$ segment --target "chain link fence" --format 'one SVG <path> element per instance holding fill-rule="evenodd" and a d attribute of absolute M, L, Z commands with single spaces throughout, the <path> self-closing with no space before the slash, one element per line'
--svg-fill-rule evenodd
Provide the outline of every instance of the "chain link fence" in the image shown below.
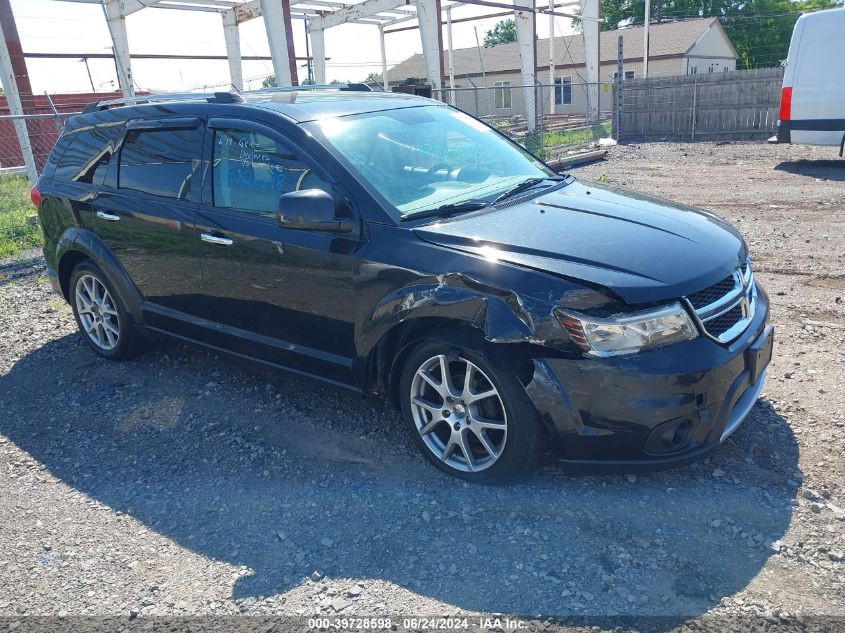
<path fill-rule="evenodd" d="M 592 84 L 572 81 L 562 76 L 556 84 L 512 85 L 507 81 L 499 81 L 490 86 L 477 86 L 433 91 L 434 98 L 454 106 L 489 123 L 543 159 L 554 158 L 572 148 L 587 145 L 602 137 L 610 136 L 609 122 L 612 110 L 613 90 L 610 83 Z M 12 173 L 29 175 L 30 179 L 41 170 L 67 119 L 79 111 L 58 111 L 54 106 L 51 113 L 20 115 L 0 115 L 0 175 Z M 66 110 L 60 103 L 58 109 Z"/>
<path fill-rule="evenodd" d="M 555 85 L 513 85 L 503 80 L 492 86 L 434 90 L 433 98 L 450 104 L 487 122 L 522 145 L 541 159 L 552 160 L 573 149 L 589 146 L 601 138 L 611 136 L 610 121 L 613 98 L 612 85 L 576 83 L 562 77 Z M 51 112 L 22 115 L 0 115 L 0 257 L 37 243 L 37 229 L 34 225 L 34 212 L 28 200 L 28 189 L 42 169 L 68 117 L 78 114 L 79 104 L 70 112 L 67 105 L 56 108 L 48 97 Z"/>
<path fill-rule="evenodd" d="M 538 157 L 545 160 L 555 159 L 574 149 L 589 146 L 601 138 L 611 136 L 610 121 L 612 110 L 613 88 L 609 83 L 575 83 L 567 78 L 562 78 L 554 84 L 512 85 L 508 82 L 497 82 L 492 86 L 480 86 L 435 90 L 431 96 L 481 119 L 521 144 Z"/>
<path fill-rule="evenodd" d="M 56 111 L 52 113 L 21 115 L 0 115 L 0 258 L 11 255 L 23 249 L 38 246 L 40 242 L 40 232 L 36 224 L 35 211 L 29 199 L 29 190 L 35 178 L 42 169 L 69 116 L 76 113 L 60 113 Z"/>
<path fill-rule="evenodd" d="M 19 173 L 27 175 L 28 162 L 30 154 L 37 173 L 40 173 L 47 158 L 62 130 L 66 119 L 76 113 L 66 113 L 17 115 L 0 115 L 0 174 Z"/>

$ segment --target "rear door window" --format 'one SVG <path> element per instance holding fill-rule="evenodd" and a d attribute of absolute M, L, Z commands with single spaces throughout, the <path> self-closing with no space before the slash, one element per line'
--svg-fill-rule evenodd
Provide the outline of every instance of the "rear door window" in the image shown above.
<path fill-rule="evenodd" d="M 194 169 L 201 157 L 202 130 L 196 128 L 190 129 L 145 129 L 129 130 L 120 153 L 118 184 L 118 188 L 146 193 L 158 196 L 184 200 L 188 198 L 191 192 Z"/>
<path fill-rule="evenodd" d="M 282 194 L 305 189 L 321 189 L 331 193 L 331 187 L 311 170 L 307 164 L 290 148 L 270 137 L 255 131 L 222 128 L 215 130 L 212 178 L 214 207 L 231 208 L 247 212 L 274 215 L 278 208 L 279 199 Z"/>

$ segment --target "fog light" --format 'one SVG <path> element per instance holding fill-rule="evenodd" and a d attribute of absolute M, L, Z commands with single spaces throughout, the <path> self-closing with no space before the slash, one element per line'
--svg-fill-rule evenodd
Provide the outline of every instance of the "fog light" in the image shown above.
<path fill-rule="evenodd" d="M 654 428 L 646 440 L 645 451 L 650 454 L 658 455 L 675 453 L 690 447 L 693 442 L 693 424 L 691 420 L 684 418 L 679 418 L 662 423 Z"/>

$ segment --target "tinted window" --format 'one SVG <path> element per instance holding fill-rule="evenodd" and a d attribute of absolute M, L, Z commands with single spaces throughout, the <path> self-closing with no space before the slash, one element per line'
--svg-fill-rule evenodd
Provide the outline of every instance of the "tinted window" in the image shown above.
<path fill-rule="evenodd" d="M 109 126 L 89 129 L 70 135 L 67 147 L 59 159 L 54 174 L 55 178 L 99 185 L 103 182 L 111 157 L 115 150 L 121 131 L 121 126 Z"/>
<path fill-rule="evenodd" d="M 215 132 L 214 143 L 214 157 L 212 174 L 214 203 L 216 207 L 234 208 L 243 211 L 276 214 L 279 198 L 285 192 L 316 188 L 331 192 L 330 186 L 321 179 L 286 146 L 263 134 L 242 130 L 222 129 Z"/>
<path fill-rule="evenodd" d="M 190 192 L 194 161 L 199 160 L 201 153 L 201 132 L 197 129 L 186 129 L 182 130 L 137 130 L 129 131 L 120 154 L 119 187 L 165 197 L 180 199 L 186 199 Z"/>

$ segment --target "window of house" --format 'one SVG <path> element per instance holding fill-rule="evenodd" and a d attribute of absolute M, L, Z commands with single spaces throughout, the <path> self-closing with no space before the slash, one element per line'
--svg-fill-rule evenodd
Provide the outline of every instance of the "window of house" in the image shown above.
<path fill-rule="evenodd" d="M 635 77 L 635 71 L 633 70 L 628 70 L 624 72 L 624 77 L 627 81 L 627 79 L 634 79 Z"/>
<path fill-rule="evenodd" d="M 690 75 L 694 75 L 697 74 L 697 66 L 692 66 L 688 71 Z"/>
<path fill-rule="evenodd" d="M 154 195 L 182 200 L 186 199 L 190 193 L 194 162 L 199 160 L 201 153 L 202 132 L 198 129 L 186 129 L 132 130 L 128 132 L 120 153 L 118 180 L 119 188 L 143 192 Z"/>
<path fill-rule="evenodd" d="M 572 103 L 572 81 L 571 77 L 561 77 L 555 79 L 555 104 L 560 105 L 567 105 Z"/>
<path fill-rule="evenodd" d="M 510 87 L 511 85 L 511 81 L 501 81 L 499 82 L 495 82 L 494 95 L 494 105 L 495 109 L 512 109 L 512 96 Z"/>
<path fill-rule="evenodd" d="M 234 129 L 222 129 L 215 132 L 214 143 L 214 156 L 212 174 L 214 206 L 273 215 L 277 212 L 279 199 L 282 194 L 305 189 L 322 189 L 331 193 L 331 187 L 321 179 L 299 158 L 288 148 L 270 137 L 256 132 Z"/>
<path fill-rule="evenodd" d="M 710 64 L 708 71 L 708 73 L 713 73 L 715 69 L 715 65 L 714 64 Z"/>

